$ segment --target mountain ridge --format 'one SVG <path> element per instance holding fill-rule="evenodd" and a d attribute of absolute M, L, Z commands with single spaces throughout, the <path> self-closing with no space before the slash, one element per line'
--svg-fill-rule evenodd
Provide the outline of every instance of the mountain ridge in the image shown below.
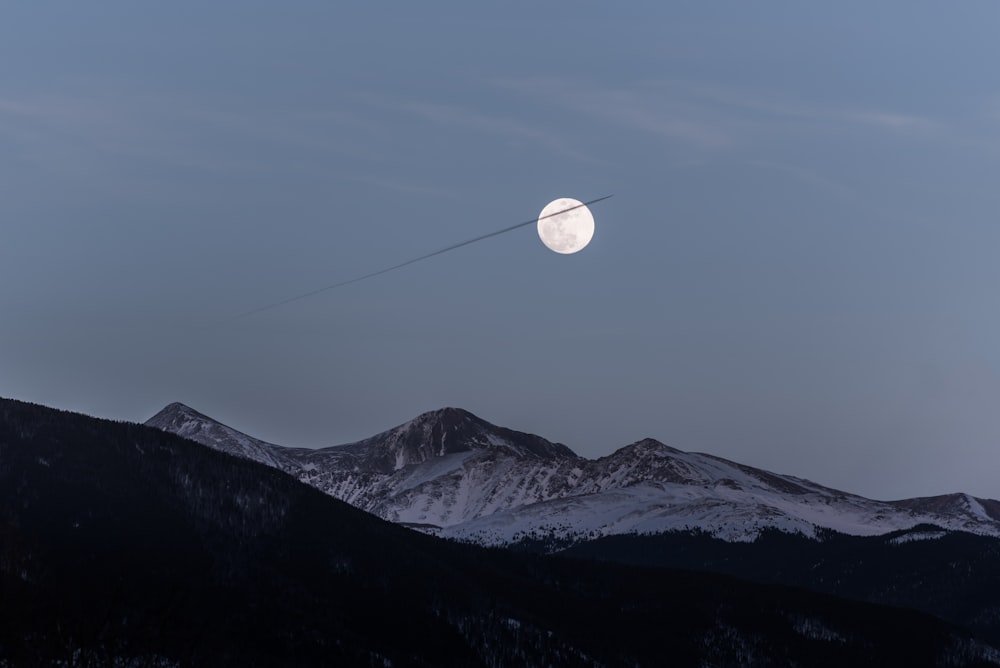
<path fill-rule="evenodd" d="M 552 443 L 538 436 L 499 427 L 457 407 L 431 411 L 361 441 L 314 450 L 285 447 L 260 441 L 175 402 L 152 417 L 145 424 L 181 434 L 217 449 L 274 466 L 327 493 L 391 521 L 420 526 L 444 536 L 489 545 L 508 545 L 539 534 L 568 542 L 606 535 L 698 529 L 732 541 L 753 540 L 763 529 L 778 529 L 816 537 L 818 530 L 829 529 L 852 535 L 877 535 L 922 524 L 934 524 L 946 529 L 1000 536 L 1000 502 L 959 493 L 894 501 L 871 500 L 790 475 L 777 474 L 708 454 L 682 451 L 647 437 L 595 459 L 582 458 L 565 445 Z"/>

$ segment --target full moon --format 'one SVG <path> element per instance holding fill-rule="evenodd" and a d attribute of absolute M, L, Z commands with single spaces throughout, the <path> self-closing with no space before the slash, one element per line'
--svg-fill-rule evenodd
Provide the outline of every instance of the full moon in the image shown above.
<path fill-rule="evenodd" d="M 570 254 L 578 252 L 588 245 L 593 236 L 595 228 L 594 218 L 589 209 L 580 201 L 570 198 L 561 198 L 551 202 L 542 209 L 537 222 L 537 228 L 540 239 L 550 250 L 562 254 Z"/>

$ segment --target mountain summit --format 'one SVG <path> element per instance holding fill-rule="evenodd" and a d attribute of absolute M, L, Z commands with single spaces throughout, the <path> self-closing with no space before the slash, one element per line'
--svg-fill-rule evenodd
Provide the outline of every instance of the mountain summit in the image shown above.
<path fill-rule="evenodd" d="M 388 474 L 408 466 L 419 465 L 436 458 L 476 451 L 489 451 L 498 456 L 507 456 L 522 460 L 555 461 L 568 458 L 575 459 L 576 455 L 566 446 L 555 444 L 537 436 L 496 426 L 460 408 L 444 408 L 422 414 L 408 422 L 359 442 L 316 451 L 326 454 L 348 453 L 364 461 L 366 469 Z"/>
<path fill-rule="evenodd" d="M 823 529 L 854 535 L 879 535 L 924 524 L 1000 537 L 1000 502 L 959 494 L 889 502 L 871 500 L 788 475 L 777 474 L 706 454 L 685 452 L 646 438 L 593 461 L 579 456 L 569 448 L 534 435 L 499 427 L 459 408 L 445 408 L 423 414 L 403 424 L 358 442 L 318 449 L 288 448 L 254 439 L 179 403 L 171 404 L 145 423 L 237 456 L 274 466 L 333 496 L 391 521 L 420 527 L 450 537 L 496 546 L 537 539 L 573 542 L 605 535 L 690 530 L 704 531 L 729 541 L 750 541 L 769 528 L 815 537 Z"/>
<path fill-rule="evenodd" d="M 207 416 L 182 403 L 175 402 L 169 404 L 146 422 L 147 426 L 155 427 L 210 446 L 214 449 L 236 456 L 266 464 L 280 469 L 288 470 L 296 465 L 286 457 L 287 449 L 250 437 Z"/>

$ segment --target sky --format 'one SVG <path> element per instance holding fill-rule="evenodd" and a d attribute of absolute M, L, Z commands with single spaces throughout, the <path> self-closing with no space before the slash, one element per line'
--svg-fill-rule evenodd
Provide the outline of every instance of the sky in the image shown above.
<path fill-rule="evenodd" d="M 883 500 L 957 491 L 1000 499 L 1000 68 L 1000 5 L 990 2 L 699 3 L 695 2 L 259 2 L 105 2 L 6 3 L 0 29 L 0 395 L 118 420 L 143 421 L 178 400 L 241 431 L 281 445 L 319 447 L 359 440 L 444 405 L 462 407 L 495 424 L 538 434 L 594 458 L 646 437 Z M 552 199 L 608 196 L 593 208 L 597 231 L 587 249 L 565 257 L 545 249 L 530 225 L 373 278 L 238 319 L 236 315 L 531 219 Z"/>

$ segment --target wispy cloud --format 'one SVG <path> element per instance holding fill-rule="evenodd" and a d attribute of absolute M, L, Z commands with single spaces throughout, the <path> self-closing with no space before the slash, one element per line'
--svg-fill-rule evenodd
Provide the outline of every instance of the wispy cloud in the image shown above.
<path fill-rule="evenodd" d="M 364 112 L 347 109 L 297 110 L 262 110 L 177 97 L 79 92 L 55 96 L 9 97 L 0 99 L 0 134 L 17 144 L 26 159 L 60 170 L 67 164 L 121 164 L 119 158 L 211 173 L 257 172 L 271 169 L 275 161 L 291 169 L 300 161 L 305 168 L 333 155 L 361 160 L 377 157 L 380 144 L 365 139 L 378 133 L 377 125 L 364 117 Z M 393 153 L 385 148 L 383 158 Z"/>
<path fill-rule="evenodd" d="M 495 80 L 495 85 L 506 90 L 518 92 L 551 105 L 557 105 L 598 121 L 671 140 L 708 148 L 720 148 L 732 142 L 724 125 L 704 115 L 703 110 L 691 106 L 689 100 L 647 89 L 641 86 L 625 87 L 603 87 L 569 80 L 545 78 Z"/>
<path fill-rule="evenodd" d="M 609 87 L 580 81 L 540 78 L 497 80 L 494 84 L 506 90 L 514 91 L 640 132 L 709 149 L 716 149 L 744 145 L 762 131 L 782 127 L 790 121 L 805 124 L 878 129 L 927 137 L 944 133 L 942 124 L 926 116 L 892 110 L 817 104 L 778 92 L 674 80 L 638 81 L 626 86 Z"/>
<path fill-rule="evenodd" d="M 591 115 L 616 124 L 671 140 L 679 141 L 708 148 L 720 148 L 730 144 L 732 140 L 723 125 L 707 122 L 691 109 L 668 99 L 647 97 L 631 91 L 616 90 L 606 92 L 590 100 L 576 100 L 577 108 Z"/>
<path fill-rule="evenodd" d="M 877 127 L 900 131 L 926 133 L 940 128 L 940 123 L 926 116 L 885 109 L 860 108 L 850 105 L 820 104 L 773 90 L 759 90 L 728 86 L 672 82 L 661 85 L 677 88 L 679 93 L 704 102 L 733 110 L 757 113 L 762 120 L 773 120 L 792 119 L 822 123 L 836 123 Z"/>
<path fill-rule="evenodd" d="M 918 116 L 887 112 L 875 111 L 843 111 L 838 115 L 845 121 L 885 128 L 890 130 L 904 132 L 929 133 L 939 128 L 939 124 L 927 118 Z"/>
<path fill-rule="evenodd" d="M 539 124 L 532 124 L 510 117 L 490 114 L 460 106 L 430 103 L 417 101 L 381 102 L 381 104 L 439 125 L 464 128 L 501 137 L 524 141 L 543 147 L 574 159 L 598 164 L 600 160 L 580 149 L 557 129 Z"/>
<path fill-rule="evenodd" d="M 0 100 L 0 131 L 16 140 L 30 159 L 58 169 L 60 157 L 73 156 L 95 168 L 105 159 L 122 157 L 189 168 L 194 167 L 209 170 L 229 170 L 242 166 L 240 162 L 212 150 L 192 135 L 191 127 L 179 127 L 169 108 L 144 104 L 142 100 L 126 97 L 113 98 L 79 95 L 62 95 L 21 100 Z"/>
<path fill-rule="evenodd" d="M 765 160 L 750 160 L 748 164 L 759 167 L 786 173 L 803 183 L 818 187 L 838 196 L 853 200 L 859 200 L 860 197 L 856 190 L 833 179 L 801 166 L 780 162 Z"/>
<path fill-rule="evenodd" d="M 377 177 L 361 174 L 352 174 L 349 178 L 361 183 L 367 184 L 408 195 L 415 195 L 419 196 L 457 200 L 461 200 L 461 195 L 457 190 L 437 187 L 428 185 L 393 179 Z"/>

